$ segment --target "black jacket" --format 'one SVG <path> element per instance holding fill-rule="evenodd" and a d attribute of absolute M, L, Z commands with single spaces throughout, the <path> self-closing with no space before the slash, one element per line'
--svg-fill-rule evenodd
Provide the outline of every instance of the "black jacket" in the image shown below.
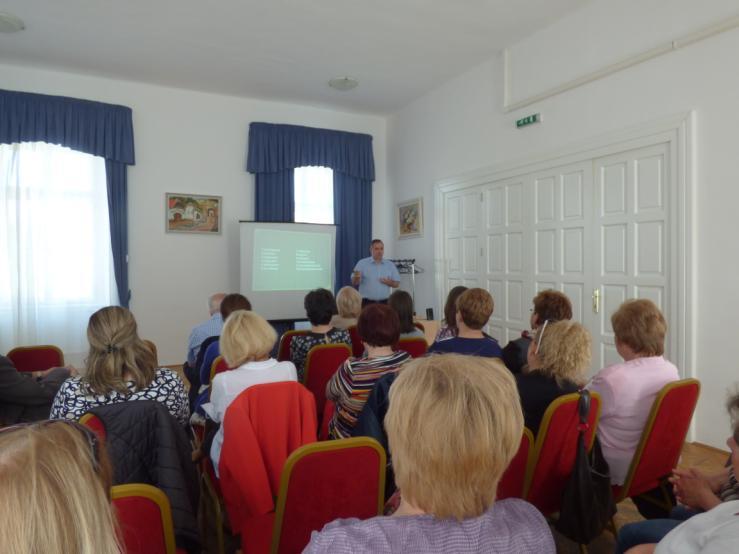
<path fill-rule="evenodd" d="M 142 400 L 131 402 L 124 402 L 97 407 L 90 411 L 102 420 L 106 433 L 106 444 L 113 467 L 113 484 L 144 483 L 159 487 L 167 496 L 171 505 L 177 546 L 191 552 L 199 551 L 200 539 L 198 534 L 197 511 L 199 496 L 198 476 L 191 458 L 191 449 L 188 437 L 184 429 L 162 404 L 154 401 Z"/>
<path fill-rule="evenodd" d="M 62 368 L 55 369 L 46 377 L 37 381 L 29 372 L 18 372 L 10 359 L 4 356 L 0 356 L 0 425 L 7 425 L 15 423 L 48 419 L 52 402 L 60 386 L 69 375 L 69 370 Z"/>

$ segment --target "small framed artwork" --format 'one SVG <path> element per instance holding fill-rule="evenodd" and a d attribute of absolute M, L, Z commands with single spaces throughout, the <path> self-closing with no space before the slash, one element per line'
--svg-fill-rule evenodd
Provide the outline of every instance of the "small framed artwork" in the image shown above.
<path fill-rule="evenodd" d="M 408 238 L 419 237 L 423 234 L 423 198 L 417 198 L 412 200 L 398 204 L 397 209 L 398 239 Z"/>
<path fill-rule="evenodd" d="M 222 197 L 174 193 L 166 193 L 166 231 L 171 232 L 221 234 L 221 207 Z"/>

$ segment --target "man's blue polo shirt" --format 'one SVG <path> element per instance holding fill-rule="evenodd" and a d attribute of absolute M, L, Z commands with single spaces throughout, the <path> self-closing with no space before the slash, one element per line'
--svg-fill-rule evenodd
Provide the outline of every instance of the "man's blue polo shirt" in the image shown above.
<path fill-rule="evenodd" d="M 375 301 L 385 300 L 389 297 L 392 288 L 380 282 L 380 278 L 389 278 L 395 281 L 400 281 L 400 277 L 395 264 L 388 260 L 383 259 L 378 263 L 374 261 L 372 257 L 360 259 L 355 266 L 354 271 L 360 271 L 362 275 L 361 281 L 359 287 L 359 293 L 364 298 Z"/>

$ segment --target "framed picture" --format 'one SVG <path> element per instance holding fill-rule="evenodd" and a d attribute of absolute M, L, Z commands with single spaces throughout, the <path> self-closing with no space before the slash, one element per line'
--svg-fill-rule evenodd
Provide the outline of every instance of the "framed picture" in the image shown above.
<path fill-rule="evenodd" d="M 190 194 L 166 193 L 166 232 L 221 234 L 221 206 L 222 196 L 207 196 Z"/>
<path fill-rule="evenodd" d="M 423 230 L 423 198 L 417 198 L 397 205 L 398 238 L 410 238 L 422 236 Z"/>

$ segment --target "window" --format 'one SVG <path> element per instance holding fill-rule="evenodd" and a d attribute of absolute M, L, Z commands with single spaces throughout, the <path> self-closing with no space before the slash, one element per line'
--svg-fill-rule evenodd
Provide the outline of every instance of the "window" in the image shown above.
<path fill-rule="evenodd" d="M 311 166 L 295 168 L 294 173 L 294 200 L 295 208 L 294 221 L 304 223 L 334 224 L 333 199 L 333 172 L 330 168 Z"/>
<path fill-rule="evenodd" d="M 59 146 L 42 143 L 0 144 L 0 278 L 0 351 L 6 351 L 16 345 L 49 343 L 59 345 L 72 362 L 77 363 L 87 349 L 85 330 L 90 314 L 101 307 L 117 302 L 109 228 L 105 164 L 104 159 Z"/>

